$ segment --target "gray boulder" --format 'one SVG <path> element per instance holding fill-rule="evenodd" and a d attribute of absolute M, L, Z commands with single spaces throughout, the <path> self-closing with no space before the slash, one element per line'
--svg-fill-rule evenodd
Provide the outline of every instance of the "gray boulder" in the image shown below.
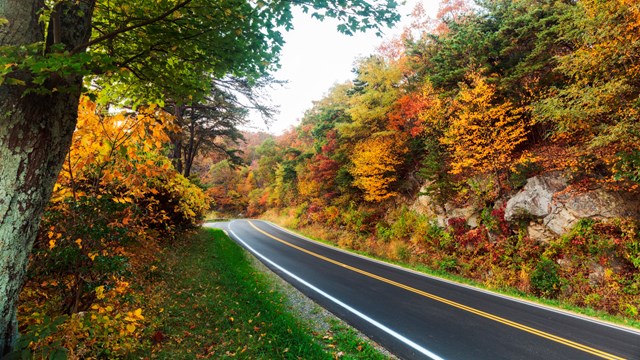
<path fill-rule="evenodd" d="M 553 204 L 553 198 L 554 194 L 566 188 L 568 183 L 561 172 L 553 172 L 538 176 L 528 179 L 526 184 L 521 191 L 516 194 L 515 196 L 508 200 L 505 210 L 505 218 L 508 222 L 520 218 L 539 218 L 544 217 L 551 213 Z"/>
<path fill-rule="evenodd" d="M 640 203 L 637 195 L 608 191 L 602 188 L 598 188 L 587 192 L 579 193 L 568 192 L 557 195 L 552 210 L 543 220 L 543 224 L 550 230 L 559 235 L 566 233 L 569 230 L 581 219 L 591 219 L 600 220 L 614 218 L 622 218 L 631 217 L 638 218 L 640 214 Z"/>

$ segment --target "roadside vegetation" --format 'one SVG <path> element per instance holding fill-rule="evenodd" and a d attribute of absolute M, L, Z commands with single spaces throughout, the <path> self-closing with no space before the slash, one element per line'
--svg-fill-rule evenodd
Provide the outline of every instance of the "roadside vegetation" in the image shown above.
<path fill-rule="evenodd" d="M 79 110 L 79 121 L 70 150 L 41 223 L 31 256 L 25 285 L 21 293 L 18 317 L 21 336 L 15 354 L 29 358 L 112 358 L 123 357 L 138 348 L 143 340 L 142 330 L 148 322 L 147 288 L 157 274 L 164 252 L 182 241 L 184 232 L 196 228 L 209 204 L 202 190 L 174 170 L 163 149 L 169 140 L 167 132 L 172 130 L 168 114 L 155 107 L 142 108 L 136 113 L 122 113 L 115 115 L 101 115 L 89 99 L 83 98 Z"/>
<path fill-rule="evenodd" d="M 251 107 L 269 120 L 274 112 L 259 94 L 277 81 L 271 77 L 284 41 L 280 30 L 290 28 L 293 6 L 318 18 L 335 17 L 340 32 L 378 31 L 399 21 L 395 1 L 220 3 L 207 0 L 127 1 L 44 1 L 10 1 L 0 25 L 9 36 L 0 37 L 0 184 L 0 247 L 0 357 L 57 359 L 149 357 L 376 358 L 377 353 L 336 323 L 321 332 L 289 315 L 284 301 L 221 232 L 193 233 L 211 208 L 228 218 L 263 216 L 348 249 L 458 277 L 483 286 L 612 316 L 621 323 L 637 326 L 640 314 L 640 216 L 581 220 L 563 236 L 537 241 L 527 230 L 533 219 L 526 214 L 512 222 L 505 221 L 505 200 L 523 188 L 530 177 L 560 171 L 568 183 L 565 194 L 580 194 L 595 188 L 629 198 L 640 196 L 640 2 L 629 0 L 538 1 L 443 0 L 436 19 L 428 18 L 419 6 L 402 37 L 385 42 L 376 53 L 356 61 L 353 80 L 336 85 L 305 114 L 300 125 L 279 136 L 239 132 Z M 479 209 L 474 226 L 461 214 L 438 223 L 436 211 L 471 208 Z M 428 197 L 433 215 L 415 210 L 415 200 Z"/>

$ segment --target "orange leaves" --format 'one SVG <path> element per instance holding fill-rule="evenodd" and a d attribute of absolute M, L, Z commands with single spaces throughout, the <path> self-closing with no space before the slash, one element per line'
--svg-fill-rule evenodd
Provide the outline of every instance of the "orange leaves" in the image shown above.
<path fill-rule="evenodd" d="M 397 195 L 397 193 L 391 191 L 390 187 L 396 180 L 396 166 L 402 163 L 401 156 L 408 151 L 403 143 L 397 135 L 378 135 L 367 139 L 355 145 L 351 158 L 354 165 L 351 172 L 355 179 L 354 184 L 365 192 L 364 197 L 366 201 L 377 202 L 384 200 Z"/>
<path fill-rule="evenodd" d="M 494 104 L 495 88 L 487 83 L 485 79 L 476 74 L 471 74 L 470 78 L 474 84 L 470 87 L 463 86 L 454 103 L 455 113 L 448 128 L 440 141 L 452 151 L 451 173 L 458 174 L 466 170 L 476 173 L 495 172 L 508 166 L 516 146 L 524 141 L 528 130 L 525 122 L 521 117 L 522 109 L 515 108 L 511 103 Z"/>
<path fill-rule="evenodd" d="M 463 21 L 464 17 L 470 14 L 473 6 L 471 2 L 467 0 L 444 0 L 440 2 L 438 12 L 436 16 L 439 21 L 435 30 L 435 34 L 446 34 L 449 30 L 447 23 Z"/>
<path fill-rule="evenodd" d="M 161 165 L 160 170 L 168 170 L 163 161 L 148 157 L 153 153 L 158 153 L 169 140 L 167 132 L 175 127 L 172 116 L 154 106 L 144 108 L 135 113 L 122 112 L 116 115 L 104 116 L 99 114 L 95 104 L 88 99 L 83 97 L 80 101 L 77 126 L 68 158 L 59 177 L 54 198 L 58 200 L 70 196 L 78 197 L 77 190 L 88 190 L 86 185 L 93 184 L 92 192 L 97 192 L 99 186 L 105 187 L 116 182 L 134 184 L 141 183 L 139 175 L 153 176 L 159 174 L 157 162 Z M 137 171 L 133 171 L 133 164 Z"/>
<path fill-rule="evenodd" d="M 387 126 L 389 130 L 406 133 L 412 137 L 423 135 L 427 128 L 439 128 L 442 120 L 441 112 L 443 108 L 442 103 L 431 84 L 427 82 L 419 90 L 401 96 L 396 102 L 388 117 L 389 122 Z"/>

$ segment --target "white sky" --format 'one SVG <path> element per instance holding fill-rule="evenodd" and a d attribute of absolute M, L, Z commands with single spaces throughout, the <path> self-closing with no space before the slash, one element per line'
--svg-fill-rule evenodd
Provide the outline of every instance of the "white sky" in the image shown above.
<path fill-rule="evenodd" d="M 287 129 L 298 124 L 305 111 L 311 107 L 314 100 L 320 100 L 333 84 L 344 82 L 353 78 L 352 68 L 356 59 L 374 53 L 375 49 L 385 40 L 401 33 L 402 29 L 409 20 L 409 15 L 417 2 L 422 2 L 427 13 L 433 18 L 436 14 L 439 0 L 408 0 L 406 5 L 401 7 L 400 12 L 403 18 L 395 29 L 386 29 L 384 38 L 377 37 L 373 31 L 347 36 L 336 31 L 337 22 L 329 18 L 321 22 L 301 12 L 294 13 L 294 30 L 284 34 L 285 43 L 280 57 L 281 69 L 273 75 L 279 80 L 288 80 L 288 84 L 273 89 L 269 93 L 273 105 L 279 106 L 280 111 L 268 130 L 260 117 L 256 115 L 252 116 L 252 125 L 263 131 L 280 134 Z"/>

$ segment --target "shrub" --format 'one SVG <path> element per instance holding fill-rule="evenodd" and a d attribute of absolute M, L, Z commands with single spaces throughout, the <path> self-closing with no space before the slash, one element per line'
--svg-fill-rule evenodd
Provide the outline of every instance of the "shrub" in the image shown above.
<path fill-rule="evenodd" d="M 393 237 L 393 232 L 391 228 L 385 223 L 380 223 L 376 224 L 376 234 L 378 238 L 384 242 L 386 242 L 390 241 Z"/>
<path fill-rule="evenodd" d="M 57 311 L 67 314 L 87 310 L 95 299 L 93 289 L 100 285 L 110 284 L 112 278 L 126 275 L 128 268 L 128 259 L 124 251 L 124 246 L 132 242 L 140 226 L 133 219 L 136 212 L 134 204 L 117 202 L 111 196 L 95 197 L 84 196 L 76 200 L 68 199 L 59 203 L 50 205 L 42 221 L 39 233 L 35 242 L 28 273 L 31 280 L 38 282 L 47 282 L 46 291 L 60 300 Z M 54 281 L 45 281 L 54 275 Z"/>
<path fill-rule="evenodd" d="M 530 285 L 535 294 L 543 297 L 552 298 L 556 297 L 560 289 L 561 282 L 558 273 L 559 266 L 551 260 L 544 257 L 540 259 L 530 277 Z"/>
<path fill-rule="evenodd" d="M 494 176 L 480 176 L 468 179 L 467 184 L 473 196 L 475 203 L 482 207 L 492 206 L 500 194 L 501 190 Z"/>
<path fill-rule="evenodd" d="M 466 219 L 462 217 L 454 217 L 456 218 L 451 218 L 447 220 L 448 225 L 453 235 L 457 238 L 462 236 L 468 231 L 468 227 L 466 221 Z"/>
<path fill-rule="evenodd" d="M 406 261 L 410 259 L 411 253 L 410 249 L 404 241 L 393 240 L 388 246 L 388 252 L 386 255 L 390 258 L 395 260 Z"/>
<path fill-rule="evenodd" d="M 637 149 L 630 152 L 623 152 L 618 154 L 616 161 L 613 168 L 614 175 L 614 179 L 619 180 L 626 180 L 631 181 L 636 183 L 640 183 L 640 150 Z"/>
<path fill-rule="evenodd" d="M 172 124 L 167 115 L 152 107 L 137 114 L 122 114 L 112 117 L 102 117 L 88 100 L 83 99 L 79 111 L 78 125 L 68 157 L 60 174 L 38 232 L 28 270 L 28 278 L 21 296 L 19 312 L 20 330 L 31 341 L 26 345 L 44 357 L 67 353 L 71 358 L 121 357 L 140 343 L 136 338 L 137 330 L 142 324 L 142 308 L 134 307 L 136 295 L 128 284 L 143 278 L 145 265 L 153 262 L 160 250 L 158 245 L 161 239 L 175 239 L 177 232 L 197 226 L 208 207 L 208 202 L 202 190 L 174 170 L 169 159 L 163 155 L 163 145 L 169 140 L 165 132 Z"/>
<path fill-rule="evenodd" d="M 441 260 L 440 260 L 438 264 L 438 268 L 443 271 L 452 272 L 453 272 L 457 271 L 458 267 L 458 259 L 454 257 L 447 257 Z"/>

